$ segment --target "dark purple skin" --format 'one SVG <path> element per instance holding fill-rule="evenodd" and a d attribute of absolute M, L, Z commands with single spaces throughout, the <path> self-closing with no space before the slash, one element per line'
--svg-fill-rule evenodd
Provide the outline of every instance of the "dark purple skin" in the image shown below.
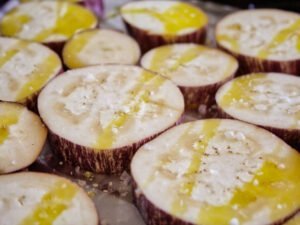
<path fill-rule="evenodd" d="M 5 4 L 6 2 L 7 4 L 8 0 L 4 0 L 0 1 L 0 10 Z"/>
<path fill-rule="evenodd" d="M 104 5 L 103 0 L 83 0 L 78 3 L 84 6 L 94 12 L 94 13 L 97 17 L 102 18 L 104 11 Z"/>
<path fill-rule="evenodd" d="M 299 153 L 300 151 L 300 130 L 294 129 L 284 129 L 268 126 L 264 126 L 257 124 L 253 124 L 255 125 L 265 129 L 271 132 L 283 140 L 293 148 L 295 148 Z M 242 121 L 247 123 L 251 123 L 250 122 L 246 121 L 236 118 L 233 117 L 227 113 L 219 106 L 217 108 L 217 114 L 219 118 L 233 119 Z"/>
<path fill-rule="evenodd" d="M 147 31 L 138 28 L 133 25 L 132 25 L 123 19 L 123 22 L 129 34 L 137 41 L 140 46 L 142 53 L 144 53 L 153 48 L 167 44 L 176 43 L 194 43 L 203 44 L 205 43 L 206 35 L 206 26 L 199 29 L 191 33 L 170 37 L 166 37 L 161 35 L 153 34 L 152 34 Z"/>
<path fill-rule="evenodd" d="M 217 42 L 217 46 L 222 50 L 230 54 L 236 58 L 238 60 L 239 64 L 239 68 L 237 74 L 239 76 L 245 74 L 253 73 L 266 72 L 274 72 L 290 74 L 295 75 L 300 75 L 300 59 L 285 61 L 277 61 L 273 60 L 261 59 L 241 54 L 231 51 L 218 43 Z"/>
<path fill-rule="evenodd" d="M 132 178 L 133 194 L 133 198 L 134 202 L 142 216 L 147 225 L 197 225 L 192 223 L 183 220 L 157 207 L 149 200 L 147 198 L 140 190 L 141 190 L 138 186 L 133 177 Z M 300 212 L 300 208 L 299 207 L 296 211 L 292 212 L 284 218 L 283 218 L 268 225 L 283 225 L 295 216 L 296 216 L 296 214 Z M 261 225 L 265 225 L 267 224 L 258 224 Z"/>
<path fill-rule="evenodd" d="M 176 123 L 167 128 L 160 132 L 130 145 L 118 148 L 106 150 L 98 150 L 88 147 L 73 143 L 69 141 L 64 138 L 57 135 L 49 129 L 49 141 L 53 151 L 59 157 L 64 161 L 72 165 L 77 166 L 83 169 L 97 173 L 112 174 L 119 174 L 128 169 L 132 158 L 136 151 L 144 144 L 150 141 L 165 131 L 171 128 L 181 122 L 181 117 Z"/>
<path fill-rule="evenodd" d="M 215 104 L 215 97 L 214 97 L 218 89 L 225 83 L 230 80 L 234 78 L 234 74 L 225 79 L 216 83 L 208 85 L 195 87 L 179 86 L 180 89 L 184 97 L 185 104 L 185 108 L 188 110 L 197 110 L 199 106 L 200 105 L 204 105 L 208 108 Z"/>

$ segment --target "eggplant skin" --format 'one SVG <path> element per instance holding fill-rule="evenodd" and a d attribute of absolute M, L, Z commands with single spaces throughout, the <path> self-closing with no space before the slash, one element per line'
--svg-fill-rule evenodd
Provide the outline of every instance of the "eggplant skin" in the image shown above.
<path fill-rule="evenodd" d="M 193 43 L 204 44 L 206 39 L 207 27 L 208 26 L 205 26 L 193 32 L 184 35 L 170 36 L 171 37 L 156 34 L 152 34 L 144 30 L 138 28 L 132 25 L 123 19 L 123 23 L 125 24 L 126 29 L 131 36 L 137 41 L 140 46 L 142 53 L 144 53 L 153 48 L 167 44 L 176 43 Z"/>
<path fill-rule="evenodd" d="M 277 61 L 273 60 L 261 59 L 233 52 L 217 43 L 218 48 L 230 54 L 236 58 L 238 60 L 239 64 L 239 68 L 237 74 L 238 76 L 251 73 L 268 72 L 273 72 L 284 73 L 294 75 L 300 75 L 300 59 L 291 60 L 287 61 Z"/>
<path fill-rule="evenodd" d="M 209 108 L 216 103 L 215 100 L 215 95 L 218 89 L 224 84 L 234 78 L 234 74 L 232 74 L 232 75 L 223 80 L 216 83 L 211 84 L 203 86 L 187 87 L 189 86 L 179 86 L 180 89 L 184 97 L 185 107 L 188 110 L 197 110 L 200 105 L 206 105 L 208 109 Z"/>
<path fill-rule="evenodd" d="M 134 203 L 137 207 L 147 225 L 194 225 L 194 224 L 184 221 L 169 214 L 163 210 L 162 210 L 158 208 L 146 198 L 146 196 L 140 192 L 140 190 L 135 181 L 133 177 L 132 180 L 133 201 Z"/>
<path fill-rule="evenodd" d="M 155 206 L 152 202 L 148 200 L 144 194 L 139 190 L 141 190 L 137 185 L 133 177 L 132 180 L 132 184 L 133 200 L 135 205 L 136 205 L 144 220 L 147 225 L 197 225 L 180 219 Z M 295 216 L 296 214 L 300 212 L 300 208 L 297 209 L 297 210 L 286 216 L 286 217 L 279 220 L 270 224 L 256 224 L 259 225 L 283 225 L 289 220 Z M 207 225 L 205 224 L 200 224 L 203 225 Z M 219 224 L 214 224 L 217 225 Z"/>
<path fill-rule="evenodd" d="M 103 0 L 83 0 L 79 2 L 79 4 L 89 9 L 94 12 L 95 15 L 100 18 L 103 16 L 104 11 L 104 7 Z"/>
<path fill-rule="evenodd" d="M 161 132 L 158 133 L 130 145 L 118 148 L 105 150 L 97 150 L 92 148 L 79 145 L 67 140 L 62 137 L 57 135 L 52 131 L 48 127 L 49 133 L 49 141 L 51 146 L 52 152 L 60 158 L 67 163 L 74 166 L 78 166 L 83 169 L 97 173 L 110 174 L 119 174 L 128 169 L 132 158 L 136 151 L 144 144 L 148 142 L 156 137 L 165 131 L 171 128 L 181 122 L 182 116 L 177 122 Z"/>
<path fill-rule="evenodd" d="M 298 129 L 285 129 L 277 128 L 269 126 L 264 126 L 256 124 L 253 125 L 255 125 L 265 129 L 269 131 L 277 136 L 299 152 L 300 152 L 300 130 Z M 250 122 L 235 118 L 228 114 L 219 106 L 217 106 L 217 117 L 220 118 L 232 119 L 239 120 L 245 122 L 250 123 Z"/>

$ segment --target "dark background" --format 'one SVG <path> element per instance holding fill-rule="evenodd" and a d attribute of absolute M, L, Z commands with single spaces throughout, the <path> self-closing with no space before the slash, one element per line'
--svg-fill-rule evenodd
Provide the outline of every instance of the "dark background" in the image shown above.
<path fill-rule="evenodd" d="M 242 8 L 279 8 L 294 11 L 300 12 L 300 0 L 198 0 L 201 1 L 214 1 L 223 4 L 231 5 Z M 0 8 L 6 2 L 9 0 L 0 0 Z"/>
<path fill-rule="evenodd" d="M 212 1 L 218 2 L 222 4 L 226 4 L 236 6 L 242 8 L 279 8 L 294 11 L 300 12 L 300 0 L 212 0 Z M 205 0 L 203 1 L 207 1 L 209 0 Z"/>

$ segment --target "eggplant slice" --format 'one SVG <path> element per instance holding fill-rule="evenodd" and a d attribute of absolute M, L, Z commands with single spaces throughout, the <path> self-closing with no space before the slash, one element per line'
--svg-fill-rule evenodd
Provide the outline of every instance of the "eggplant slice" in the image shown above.
<path fill-rule="evenodd" d="M 4 173 L 8 173 L 13 172 L 25 168 L 34 162 L 37 158 L 42 150 L 47 137 L 47 130 L 37 115 L 30 111 L 25 107 L 19 104 L 11 103 L 0 102 L 0 174 Z"/>
<path fill-rule="evenodd" d="M 94 205 L 92 201 L 82 189 L 74 183 L 64 178 L 54 175 L 44 173 L 28 172 L 22 172 L 9 175 L 0 176 L 0 225 L 23 225 L 44 224 L 67 225 L 98 225 L 98 216 Z"/>
<path fill-rule="evenodd" d="M 139 46 L 136 41 L 127 35 L 117 31 L 106 29 L 91 29 L 77 34 L 72 37 L 65 45 L 63 51 L 63 59 L 64 63 L 67 67 L 72 69 L 76 68 L 89 66 L 99 64 L 115 63 L 120 64 L 135 64 L 139 61 L 140 55 L 140 50 Z"/>
<path fill-rule="evenodd" d="M 0 62 L 0 101 L 5 101 L 21 103 L 27 106 L 31 109 L 36 109 L 36 99 L 39 92 L 47 82 L 62 71 L 62 64 L 58 55 L 50 49 L 40 44 L 32 42 L 11 38 L 0 37 L 0 47 L 1 51 Z"/>
<path fill-rule="evenodd" d="M 247 225 L 263 225 L 282 224 L 300 210 L 300 181 L 299 177 L 300 161 L 300 154 L 268 131 L 250 124 L 234 120 L 216 119 L 208 119 L 183 124 L 170 129 L 139 149 L 133 158 L 131 165 L 131 171 L 135 186 L 134 192 L 136 204 L 149 225 L 161 224 L 192 225 L 236 225 L 240 224 Z"/>
<path fill-rule="evenodd" d="M 216 31 L 216 38 L 218 46 L 232 54 L 239 60 L 240 66 L 239 75 L 256 72 L 279 72 L 298 75 L 300 74 L 300 56 L 299 37 L 298 33 L 300 28 L 300 15 L 296 13 L 281 10 L 271 9 L 257 9 L 255 10 L 247 10 L 241 11 L 228 15 L 217 24 Z"/>
<path fill-rule="evenodd" d="M 121 15 L 125 25 L 129 34 L 135 38 L 140 45 L 143 53 L 150 49 L 158 46 L 170 43 L 180 43 L 185 42 L 204 43 L 206 36 L 206 29 L 208 22 L 208 17 L 201 9 L 196 6 L 187 3 L 176 1 L 137 1 L 133 2 L 129 2 L 121 7 Z"/>
<path fill-rule="evenodd" d="M 300 150 L 300 78 L 298 77 L 285 74 L 271 73 L 258 73 L 256 74 L 250 74 L 246 76 L 239 77 L 227 83 L 220 88 L 216 95 L 216 101 L 218 106 L 219 116 L 227 118 L 232 118 L 244 121 L 264 127 L 278 136 L 295 148 Z"/>
<path fill-rule="evenodd" d="M 216 49 L 210 48 L 200 45 L 188 43 L 182 43 L 180 44 L 167 45 L 153 49 L 148 52 L 142 57 L 141 62 L 142 67 L 158 73 L 173 81 L 181 90 L 184 96 L 185 102 L 185 107 L 188 109 L 198 109 L 199 105 L 204 105 L 208 108 L 214 104 L 215 104 L 215 94 L 219 87 L 227 81 L 233 78 L 238 66 L 237 60 L 231 56 Z"/>
<path fill-rule="evenodd" d="M 128 168 L 130 160 L 135 152 L 141 145 L 150 140 L 155 136 L 174 125 L 180 120 L 184 110 L 184 101 L 180 90 L 169 80 L 136 66 L 118 65 L 104 65 L 100 66 L 87 67 L 80 69 L 70 70 L 56 78 L 43 89 L 38 98 L 38 107 L 40 115 L 50 131 L 50 142 L 53 148 L 64 160 L 88 170 L 101 173 L 119 173 Z"/>
<path fill-rule="evenodd" d="M 95 13 L 98 17 L 102 17 L 103 16 L 104 8 L 103 0 L 55 0 L 58 1 L 66 1 L 72 3 L 76 3 L 81 5 L 89 9 Z M 18 0 L 22 3 L 28 2 L 31 1 L 47 1 L 45 0 Z"/>
<path fill-rule="evenodd" d="M 13 37 L 42 43 L 47 45 L 58 53 L 60 53 L 65 42 L 75 33 L 85 29 L 95 28 L 98 22 L 97 17 L 89 10 L 78 4 L 66 2 L 67 1 L 31 1 L 29 2 L 20 4 L 4 15 L 0 23 L 0 31 L 3 36 Z"/>

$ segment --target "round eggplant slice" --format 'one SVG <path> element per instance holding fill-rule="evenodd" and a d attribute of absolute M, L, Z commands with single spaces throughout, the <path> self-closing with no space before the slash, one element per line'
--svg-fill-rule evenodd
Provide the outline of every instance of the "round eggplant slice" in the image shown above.
<path fill-rule="evenodd" d="M 218 23 L 216 29 L 216 39 L 219 46 L 235 56 L 239 61 L 240 65 L 239 74 L 243 74 L 255 72 L 279 72 L 293 74 L 300 74 L 300 52 L 298 32 L 300 28 L 300 14 L 280 10 L 270 9 L 258 9 L 256 10 L 246 10 L 237 12 L 227 16 Z"/>
<path fill-rule="evenodd" d="M 44 173 L 24 172 L 0 176 L 0 211 L 1 215 L 0 220 L 0 225 L 23 225 L 44 224 L 67 225 L 98 225 L 98 216 L 94 204 L 84 191 L 74 183 L 64 178 L 54 175 Z"/>
<path fill-rule="evenodd" d="M 281 224 L 295 214 L 300 209 L 300 181 L 299 177 L 300 161 L 300 154 L 268 131 L 250 124 L 234 120 L 208 119 L 182 124 L 167 131 L 141 147 L 134 156 L 131 163 L 131 171 L 135 188 L 135 200 L 138 207 L 148 224 L 205 225 L 262 225 Z"/>
<path fill-rule="evenodd" d="M 171 43 L 185 42 L 204 43 L 206 35 L 206 27 L 208 23 L 208 19 L 203 11 L 195 6 L 186 3 L 175 1 L 136 1 L 125 4 L 121 9 L 121 15 L 128 31 L 137 41 L 140 45 L 143 52 L 145 52 L 150 49 L 164 44 Z"/>
<path fill-rule="evenodd" d="M 125 34 L 113 30 L 103 29 L 94 29 L 82 32 L 75 35 L 68 41 L 64 47 L 63 52 L 63 60 L 65 65 L 69 68 L 75 68 L 84 67 L 92 65 L 109 63 L 128 64 L 137 64 L 140 57 L 140 50 L 138 45 L 135 40 Z"/>
<path fill-rule="evenodd" d="M 181 117 L 184 109 L 184 101 L 179 89 L 169 80 L 136 66 L 118 65 L 103 65 L 70 70 L 50 82 L 41 92 L 38 99 L 38 107 L 40 115 L 50 131 L 50 141 L 55 151 L 66 161 L 92 171 L 102 173 L 119 173 L 128 168 L 130 160 L 137 149 L 143 144 L 170 127 L 176 124 Z"/>
<path fill-rule="evenodd" d="M 12 172 L 25 168 L 34 162 L 42 150 L 47 136 L 47 131 L 43 124 L 38 116 L 23 106 L 15 103 L 10 103 L 0 102 L 0 174 Z"/>
<path fill-rule="evenodd" d="M 36 99 L 38 94 L 45 84 L 62 70 L 62 64 L 57 54 L 48 48 L 40 44 L 17 39 L 0 37 L 0 45 L 1 53 L 0 60 L 0 101 L 16 102 L 24 104 L 32 109 L 36 109 Z"/>
<path fill-rule="evenodd" d="M 215 103 L 215 94 L 218 88 L 228 80 L 232 79 L 238 67 L 237 61 L 231 56 L 218 50 L 195 44 L 175 44 L 171 45 L 167 45 L 153 49 L 146 53 L 141 60 L 141 65 L 145 68 L 156 72 L 172 80 L 181 90 L 184 96 L 186 109 L 198 109 L 199 105 L 204 105 L 208 107 Z"/>
<path fill-rule="evenodd" d="M 219 115 L 222 117 L 233 118 L 261 126 L 272 132 L 300 151 L 300 78 L 298 77 L 285 74 L 271 73 L 259 73 L 243 76 L 235 79 L 227 83 L 220 88 L 216 95 L 216 101 L 219 108 Z"/>
<path fill-rule="evenodd" d="M 81 5 L 89 9 L 95 13 L 98 17 L 102 17 L 104 9 L 104 7 L 103 0 L 56 0 L 57 1 L 66 1 L 72 3 L 76 3 Z M 23 3 L 31 1 L 39 1 L 37 0 L 18 0 L 22 3 Z M 47 1 L 45 0 L 38 0 L 41 1 Z"/>
<path fill-rule="evenodd" d="M 4 15 L 0 23 L 0 31 L 2 35 L 12 37 L 39 42 L 47 45 L 59 53 L 60 53 L 65 42 L 74 34 L 82 30 L 96 27 L 97 23 L 97 18 L 92 12 L 77 4 L 64 1 L 32 1 L 20 4 Z"/>

